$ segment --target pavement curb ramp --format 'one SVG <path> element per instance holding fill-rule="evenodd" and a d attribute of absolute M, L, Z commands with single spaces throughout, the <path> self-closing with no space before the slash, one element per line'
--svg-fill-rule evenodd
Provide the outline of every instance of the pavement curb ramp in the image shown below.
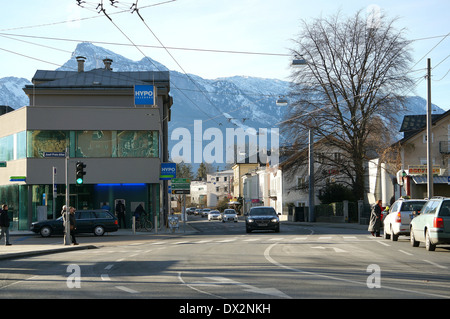
<path fill-rule="evenodd" d="M 94 245 L 78 245 L 76 246 L 70 246 L 57 248 L 40 250 L 30 251 L 16 252 L 10 253 L 0 254 L 0 260 L 11 259 L 16 259 L 25 257 L 29 257 L 43 255 L 52 254 L 70 251 L 73 251 L 89 249 L 97 249 L 98 247 Z"/>

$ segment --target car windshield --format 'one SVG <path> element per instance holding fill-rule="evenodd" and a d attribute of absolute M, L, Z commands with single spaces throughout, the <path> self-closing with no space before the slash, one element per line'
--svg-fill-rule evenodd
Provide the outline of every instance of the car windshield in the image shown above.
<path fill-rule="evenodd" d="M 225 211 L 224 214 L 235 214 L 235 211 Z"/>
<path fill-rule="evenodd" d="M 402 205 L 401 210 L 402 211 L 420 211 L 423 207 L 425 203 L 424 201 L 412 201 L 410 202 L 406 202 Z"/>
<path fill-rule="evenodd" d="M 260 216 L 264 215 L 265 216 L 276 215 L 276 213 L 274 209 L 272 208 L 256 208 L 251 210 L 250 213 L 251 216 Z"/>

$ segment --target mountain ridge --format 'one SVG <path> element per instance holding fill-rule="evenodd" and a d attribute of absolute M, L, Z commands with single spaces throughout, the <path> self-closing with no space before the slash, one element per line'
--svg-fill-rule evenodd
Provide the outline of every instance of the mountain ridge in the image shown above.
<path fill-rule="evenodd" d="M 171 134 L 175 128 L 185 127 L 193 134 L 194 120 L 202 120 L 203 131 L 209 128 L 218 128 L 225 133 L 225 128 L 256 128 L 254 129 L 264 128 L 268 129 L 278 127 L 277 123 L 283 121 L 286 109 L 275 104 L 278 97 L 288 95 L 290 87 L 290 82 L 277 79 L 271 79 L 246 76 L 221 77 L 214 79 L 205 79 L 193 74 L 185 74 L 177 71 L 169 70 L 162 64 L 148 57 L 135 61 L 129 59 L 108 49 L 86 42 L 82 42 L 77 45 L 70 59 L 57 70 L 77 70 L 76 56 L 86 56 L 85 70 L 89 70 L 103 67 L 103 59 L 108 58 L 113 60 L 112 65 L 113 71 L 170 71 L 171 89 L 170 93 L 173 98 L 172 117 L 169 123 L 169 151 L 176 142 L 171 140 Z M 0 78 L 0 103 L 16 108 L 29 104 L 28 99 L 22 89 L 26 85 L 31 83 L 27 79 L 11 77 Z M 417 96 L 408 97 L 407 109 L 398 115 L 399 128 L 395 129 L 398 133 L 404 115 L 426 114 L 426 100 Z M 433 105 L 437 112 L 444 112 L 440 107 Z M 280 136 L 280 145 L 284 139 Z"/>

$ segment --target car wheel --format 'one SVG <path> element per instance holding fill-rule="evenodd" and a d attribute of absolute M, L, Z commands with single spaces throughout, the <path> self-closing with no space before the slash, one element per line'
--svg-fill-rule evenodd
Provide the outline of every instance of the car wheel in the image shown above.
<path fill-rule="evenodd" d="M 251 233 L 251 229 L 247 227 L 246 228 L 246 233 Z"/>
<path fill-rule="evenodd" d="M 385 226 L 383 233 L 383 237 L 384 239 L 388 240 L 392 237 L 390 236 L 392 235 L 388 234 L 387 229 Z"/>
<path fill-rule="evenodd" d="M 429 251 L 434 251 L 436 247 L 436 245 L 431 243 L 431 240 L 429 230 L 427 230 L 426 235 L 425 241 L 426 245 L 426 250 Z"/>
<path fill-rule="evenodd" d="M 278 233 L 280 232 L 280 228 L 278 225 L 275 229 L 275 232 Z"/>
<path fill-rule="evenodd" d="M 399 236 L 400 235 L 395 235 L 393 231 L 392 226 L 391 227 L 391 240 L 393 241 L 397 241 Z"/>
<path fill-rule="evenodd" d="M 49 226 L 45 226 L 40 229 L 40 235 L 43 237 L 50 237 L 52 233 L 52 231 L 50 227 Z"/>
<path fill-rule="evenodd" d="M 94 235 L 96 236 L 100 236 L 104 235 L 105 231 L 103 227 L 104 226 L 96 226 L 94 229 Z"/>
<path fill-rule="evenodd" d="M 415 240 L 415 239 L 412 227 L 411 226 L 410 233 L 410 242 L 412 247 L 418 247 L 420 244 L 420 242 Z"/>

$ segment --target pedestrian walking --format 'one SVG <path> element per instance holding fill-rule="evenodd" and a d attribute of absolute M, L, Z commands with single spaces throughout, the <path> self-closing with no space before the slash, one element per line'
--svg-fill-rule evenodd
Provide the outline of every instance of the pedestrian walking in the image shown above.
<path fill-rule="evenodd" d="M 120 199 L 116 205 L 115 210 L 119 223 L 119 227 L 122 228 L 122 221 L 123 223 L 123 228 L 126 228 L 125 213 L 125 206 L 122 202 Z"/>
<path fill-rule="evenodd" d="M 10 221 L 8 213 L 8 206 L 5 204 L 3 204 L 0 211 L 0 241 L 4 236 L 5 238 L 5 243 L 6 247 L 11 245 L 9 241 L 9 231 Z"/>
<path fill-rule="evenodd" d="M 76 232 L 76 223 L 75 212 L 75 208 L 71 206 L 69 208 L 69 214 L 70 228 L 70 232 L 71 240 L 73 245 L 78 245 L 75 234 Z"/>
<path fill-rule="evenodd" d="M 381 220 L 382 204 L 382 200 L 379 199 L 372 207 L 371 210 L 370 220 L 369 224 L 368 231 L 371 232 L 372 236 L 381 237 L 380 233 L 381 225 Z"/>

